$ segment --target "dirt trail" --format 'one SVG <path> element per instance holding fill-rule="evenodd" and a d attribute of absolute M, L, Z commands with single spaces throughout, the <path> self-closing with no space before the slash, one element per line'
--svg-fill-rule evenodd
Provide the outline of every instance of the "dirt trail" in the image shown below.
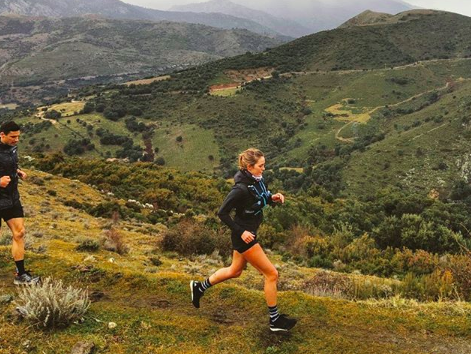
<path fill-rule="evenodd" d="M 260 75 L 251 75 L 253 76 L 246 75 L 242 77 L 238 77 L 233 74 L 232 77 L 239 80 L 231 83 L 218 85 L 214 85 L 210 87 L 210 92 L 215 92 L 229 88 L 239 88 L 244 84 L 249 83 L 255 80 L 266 79 L 272 78 L 271 73 L 274 70 L 269 70 Z M 471 60 L 471 58 L 454 58 L 452 59 L 437 59 L 425 61 L 420 61 L 400 66 L 378 69 L 370 69 L 367 71 L 371 72 L 395 70 L 400 70 L 417 66 L 423 66 L 428 63 L 445 62 L 457 62 L 467 60 Z M 279 74 L 282 77 L 290 77 L 294 75 L 299 76 L 303 75 L 322 74 L 333 74 L 331 73 L 342 75 L 366 71 L 363 69 L 351 69 L 349 70 L 327 71 L 313 71 L 291 72 Z M 409 98 L 413 100 L 413 97 Z M 377 107 L 378 109 L 383 107 Z"/>
<path fill-rule="evenodd" d="M 412 138 L 411 141 L 412 141 L 423 136 L 425 134 L 427 134 L 439 129 L 449 124 L 447 123 L 445 123 L 441 125 L 426 132 L 422 134 L 420 134 Z"/>
<path fill-rule="evenodd" d="M 454 58 L 450 59 L 436 59 L 423 61 L 419 61 L 409 64 L 394 67 L 390 67 L 378 69 L 368 69 L 368 72 L 377 72 L 395 70 L 401 70 L 412 67 L 423 66 L 430 63 L 449 62 L 455 62 L 471 60 L 471 58 Z M 350 69 L 348 70 L 327 71 L 321 70 L 317 71 L 311 71 L 293 72 L 280 74 L 280 76 L 302 75 L 321 74 L 330 74 L 334 73 L 343 75 L 346 74 L 355 73 L 359 72 L 363 73 L 366 71 L 363 69 Z"/>

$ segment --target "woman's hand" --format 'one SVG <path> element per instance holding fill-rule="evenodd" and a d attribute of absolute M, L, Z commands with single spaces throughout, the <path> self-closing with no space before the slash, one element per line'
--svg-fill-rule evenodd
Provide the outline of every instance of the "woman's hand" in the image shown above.
<path fill-rule="evenodd" d="M 285 200 L 285 199 L 284 195 L 280 193 L 277 193 L 273 195 L 272 196 L 273 203 L 274 202 L 283 204 Z"/>
<path fill-rule="evenodd" d="M 255 235 L 248 231 L 244 231 L 242 235 L 241 236 L 242 240 L 247 244 L 251 242 L 255 239 Z"/>

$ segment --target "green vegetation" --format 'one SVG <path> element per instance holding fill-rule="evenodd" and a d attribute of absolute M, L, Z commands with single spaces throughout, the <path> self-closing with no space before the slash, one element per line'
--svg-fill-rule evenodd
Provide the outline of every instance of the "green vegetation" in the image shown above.
<path fill-rule="evenodd" d="M 206 213 L 210 210 L 214 210 L 222 201 L 223 196 L 220 191 L 228 191 L 229 186 L 222 180 L 210 180 L 205 175 L 195 172 L 181 173 L 176 170 L 161 167 L 156 164 L 146 163 L 131 164 L 121 163 L 115 163 L 111 164 L 103 161 L 84 159 L 66 159 L 62 154 L 56 154 L 32 162 L 36 167 L 53 173 L 80 180 L 85 183 L 89 183 L 106 192 L 111 192 L 124 199 L 136 200 L 141 203 L 137 205 L 131 202 L 124 205 L 113 202 L 106 202 L 96 205 L 79 202 L 74 199 L 66 201 L 66 205 L 85 210 L 95 216 L 111 217 L 114 211 L 118 211 L 122 216 L 145 218 L 149 221 L 154 223 L 167 220 L 173 213 Z M 144 204 L 150 204 L 147 211 L 143 206 Z"/>
<path fill-rule="evenodd" d="M 189 299 L 188 281 L 192 278 L 201 279 L 217 267 L 223 267 L 224 261 L 218 255 L 199 256 L 193 252 L 210 252 L 210 249 L 190 250 L 189 258 L 165 251 L 160 246 L 166 235 L 165 226 L 148 224 L 136 219 L 109 219 L 95 218 L 82 211 L 67 207 L 63 202 L 75 198 L 78 203 L 102 204 L 108 201 L 125 202 L 100 192 L 83 183 L 35 171 L 28 171 L 33 183 L 21 184 L 21 193 L 29 214 L 27 227 L 30 232 L 28 264 L 38 275 L 51 275 L 76 289 L 88 289 L 91 305 L 83 319 L 62 330 L 38 330 L 27 322 L 19 321 L 14 313 L 15 303 L 3 302 L 0 306 L 0 353 L 18 354 L 26 350 L 67 354 L 78 341 L 91 341 L 101 353 L 129 353 L 139 347 L 145 353 L 219 353 L 236 349 L 242 352 L 265 353 L 310 353 L 314 350 L 319 353 L 384 354 L 390 352 L 419 354 L 441 350 L 445 339 L 449 353 L 463 353 L 469 340 L 469 304 L 462 302 L 448 302 L 447 297 L 458 279 L 469 279 L 469 268 L 460 267 L 462 274 L 457 270 L 457 256 L 451 260 L 453 264 L 452 272 L 436 272 L 426 277 L 409 274 L 399 280 L 324 271 L 299 266 L 282 255 L 270 252 L 270 257 L 280 269 L 280 308 L 299 319 L 299 325 L 287 337 L 269 334 L 260 274 L 250 267 L 238 278 L 212 288 L 202 300 L 202 309 L 192 309 Z M 322 256 L 329 239 L 298 228 L 283 234 L 291 253 L 306 246 Z M 104 230 L 114 230 L 121 235 L 121 242 L 129 248 L 129 253 L 120 254 L 93 246 L 89 254 L 84 250 L 77 252 L 75 247 L 85 244 L 83 239 L 100 240 Z M 11 278 L 13 266 L 9 246 L 0 246 L 0 277 L 4 284 L 0 291 L 0 296 L 12 295 L 14 301 L 18 300 Z M 436 261 L 436 257 L 428 258 L 427 253 L 396 252 L 396 259 L 419 271 Z M 187 233 L 178 243 L 195 231 L 196 238 L 205 239 L 205 230 L 215 230 L 195 219 L 184 218 L 170 233 L 179 229 Z M 362 238 L 343 252 L 353 259 L 370 259 L 373 252 L 368 239 Z M 339 229 L 332 237 L 332 242 L 342 241 L 338 234 L 347 235 L 348 229 Z M 407 297 L 424 299 L 441 298 L 440 302 L 420 303 Z M 267 214 L 267 222 L 292 219 Z M 273 209 L 273 213 L 282 213 L 293 208 L 292 204 L 284 208 Z M 57 195 L 49 195 L 42 190 L 57 189 Z M 318 201 L 328 210 L 333 204 Z M 277 234 L 265 229 L 264 236 Z M 342 212 L 345 217 L 355 215 L 350 212 Z M 189 238 L 187 245 L 194 244 L 195 239 Z"/>
<path fill-rule="evenodd" d="M 34 160 L 23 163 L 54 175 L 32 178 L 31 204 L 46 210 L 49 204 L 38 202 L 39 195 L 61 212 L 81 215 L 79 221 L 64 219 L 61 236 L 50 220 L 38 229 L 51 230 L 51 250 L 38 255 L 35 264 L 45 274 L 55 270 L 69 282 L 85 287 L 91 283 L 105 298 L 90 308 L 92 318 L 99 318 L 104 324 L 86 318 L 84 327 L 75 327 L 56 337 L 71 341 L 80 334 L 94 338 L 100 349 L 126 352 L 137 343 L 108 341 L 106 322 L 118 322 L 113 334 L 121 338 L 130 333 L 148 351 L 170 350 L 219 352 L 240 347 L 241 352 L 269 353 L 314 352 L 325 353 L 428 353 L 442 351 L 443 335 L 450 343 L 450 352 L 460 353 L 469 336 L 468 305 L 459 301 L 471 301 L 471 216 L 470 157 L 471 63 L 465 38 L 469 37 L 469 19 L 453 14 L 435 13 L 410 17 L 389 25 L 347 28 L 309 36 L 259 55 L 249 53 L 172 74 L 169 79 L 144 85 L 89 87 L 73 96 L 83 104 L 73 117 L 63 117 L 74 102 L 63 103 L 61 116 L 45 121 L 38 112 L 24 110 L 14 118 L 24 125 L 22 151 L 33 154 Z M 233 177 L 237 152 L 250 146 L 260 147 L 268 157 L 265 177 L 272 191 L 281 191 L 288 197 L 285 206 L 267 209 L 258 238 L 281 271 L 281 301 L 286 312 L 300 316 L 303 323 L 291 336 L 275 342 L 259 329 L 262 322 L 238 324 L 222 313 L 224 309 L 261 319 L 257 298 L 263 303 L 260 280 L 253 270 L 207 294 L 218 305 L 197 316 L 188 309 L 188 277 L 202 278 L 229 261 L 228 233 L 214 215 L 231 186 L 225 178 Z M 209 95 L 209 86 L 246 77 L 248 70 L 273 73 L 271 78 L 244 82 L 239 92 L 226 97 Z M 99 261 L 84 268 L 70 268 L 84 260 L 86 251 Z M 66 183 L 59 189 L 57 175 L 80 181 L 72 191 Z M 241 342 L 238 330 L 252 326 L 251 340 Z M 40 257 L 55 260 L 43 266 Z M 64 150 L 82 157 L 65 157 Z M 71 230 L 80 235 L 69 240 Z M 202 327 L 211 335 L 201 337 Z M 42 112 L 55 110 L 52 104 Z"/>
<path fill-rule="evenodd" d="M 193 91 L 177 94 L 173 91 L 176 83 L 186 86 L 187 79 L 156 82 L 145 86 L 120 87 L 100 93 L 86 105 L 95 112 L 59 119 L 56 124 L 45 126 L 39 125 L 37 118 L 18 118 L 27 128 L 25 136 L 30 145 L 22 148 L 28 152 L 44 152 L 63 151 L 66 145 L 77 146 L 78 142 L 88 139 L 92 149 L 83 148 L 85 157 L 114 157 L 153 162 L 187 171 L 195 170 L 210 172 L 221 169 L 226 178 L 234 173 L 234 160 L 236 153 L 249 145 L 256 145 L 268 153 L 269 168 L 274 169 L 286 167 L 305 168 L 300 177 L 308 182 L 289 191 L 305 190 L 313 179 L 335 195 L 363 193 L 363 185 L 369 185 L 372 193 L 391 184 L 426 194 L 432 189 L 436 189 L 448 196 L 453 186 L 463 178 L 462 166 L 467 163 L 463 154 L 467 151 L 466 134 L 460 126 L 466 114 L 470 60 L 452 60 L 422 63 L 416 66 L 345 73 L 311 73 L 290 78 L 282 77 L 252 82 L 245 85 L 240 93 L 230 97 L 220 97 L 205 95 Z M 447 149 L 435 157 L 426 153 L 435 149 L 436 135 L 444 131 L 450 136 L 464 136 L 463 140 L 453 146 L 455 162 L 451 162 Z M 405 173 L 418 165 L 423 166 L 423 154 L 430 160 L 422 170 L 422 181 L 411 185 Z M 371 146 L 384 146 L 380 155 Z M 341 105 L 341 111 L 331 110 L 334 105 Z M 411 159 L 406 156 L 415 156 L 422 161 Z M 126 149 L 119 146 L 126 141 Z"/>
<path fill-rule="evenodd" d="M 404 279 L 408 276 L 417 277 L 417 286 L 406 291 L 398 287 L 398 294 L 423 300 L 433 300 L 439 297 L 471 299 L 471 289 L 466 286 L 467 278 L 461 272 L 469 267 L 466 258 L 461 256 L 462 249 L 471 249 L 469 205 L 444 202 L 428 197 L 392 189 L 382 190 L 372 197 L 364 196 L 349 200 L 336 199 L 323 188 L 319 186 L 329 171 L 315 175 L 320 180 L 314 183 L 299 177 L 300 173 L 294 170 L 284 169 L 265 174 L 274 189 L 297 189 L 296 183 L 312 185 L 307 193 L 289 194 L 286 206 L 266 210 L 266 223 L 260 229 L 261 242 L 270 249 L 279 251 L 286 260 L 291 260 L 303 266 L 328 268 L 347 272 L 360 271 L 365 274 Z M 92 215 L 111 218 L 115 214 L 127 220 L 135 219 L 153 223 L 161 222 L 173 227 L 163 238 L 162 249 L 169 251 L 176 251 L 186 256 L 197 254 L 211 254 L 216 250 L 225 257 L 229 256 L 228 235 L 222 236 L 224 230 L 214 216 L 230 185 L 222 180 L 217 181 L 193 172 L 184 174 L 148 163 L 132 164 L 108 164 L 104 162 L 80 159 L 66 159 L 62 156 L 56 155 L 33 162 L 35 167 L 88 183 L 92 182 L 95 187 L 129 201 L 125 203 L 110 200 L 96 204 L 70 199 L 65 204 Z M 444 277 L 454 291 L 444 295 L 420 282 L 430 282 L 431 277 Z M 443 256 L 447 256 L 446 261 L 438 261 Z"/>

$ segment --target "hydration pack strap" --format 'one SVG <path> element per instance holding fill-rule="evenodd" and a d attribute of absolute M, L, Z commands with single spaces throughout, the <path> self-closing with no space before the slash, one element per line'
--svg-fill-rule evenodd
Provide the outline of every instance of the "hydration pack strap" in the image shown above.
<path fill-rule="evenodd" d="M 250 191 L 253 196 L 257 199 L 257 202 L 253 205 L 252 206 L 253 211 L 255 212 L 254 215 L 261 213 L 263 208 L 268 205 L 269 200 L 270 196 L 271 193 L 267 190 L 265 185 L 264 184 L 262 180 L 259 184 L 261 191 L 258 190 L 255 186 L 256 185 L 247 185 L 248 190 Z"/>

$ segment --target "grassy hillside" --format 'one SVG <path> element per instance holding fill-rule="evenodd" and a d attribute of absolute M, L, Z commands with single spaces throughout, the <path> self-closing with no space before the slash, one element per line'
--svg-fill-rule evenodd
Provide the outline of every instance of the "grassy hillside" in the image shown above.
<path fill-rule="evenodd" d="M 469 57 L 470 53 L 468 43 L 470 18 L 465 16 L 447 12 L 411 11 L 396 15 L 392 23 L 385 25 L 357 26 L 320 32 L 300 38 L 255 56 L 242 56 L 219 62 L 215 67 L 220 70 L 267 67 L 273 67 L 282 72 L 313 70 L 331 70 L 372 69 L 387 66 L 394 66 L 407 64 L 422 60 L 463 57 Z"/>
<path fill-rule="evenodd" d="M 443 12 L 411 12 L 402 15 L 400 22 L 388 25 L 362 26 L 325 32 L 309 36 L 260 54 L 246 54 L 179 72 L 163 80 L 154 81 L 147 85 L 110 86 L 105 88 L 91 87 L 79 93 L 65 107 L 52 105 L 20 116 L 19 121 L 28 125 L 24 137 L 29 144 L 21 148 L 28 153 L 64 151 L 70 154 L 147 160 L 185 170 L 222 171 L 229 178 L 234 170 L 234 158 L 237 152 L 250 145 L 258 146 L 267 152 L 269 166 L 279 178 L 287 179 L 278 169 L 283 167 L 304 168 L 304 173 L 293 174 L 292 190 L 307 189 L 315 182 L 335 194 L 363 194 L 363 186 L 371 186 L 372 193 L 388 184 L 427 193 L 432 188 L 444 188 L 445 195 L 450 193 L 454 184 L 466 177 L 461 171 L 467 160 L 458 159 L 468 148 L 465 141 L 455 143 L 456 161 L 450 161 L 446 153 L 434 155 L 430 161 L 430 171 L 413 184 L 408 183 L 407 171 L 420 162 L 408 158 L 414 152 L 431 152 L 435 142 L 433 134 L 425 134 L 408 142 L 406 147 L 399 147 L 404 139 L 415 132 L 439 134 L 441 128 L 432 130 L 449 120 L 457 123 L 448 125 L 448 134 L 461 135 L 459 124 L 463 121 L 464 109 L 452 106 L 461 99 L 464 106 L 471 62 L 467 56 L 466 32 L 470 18 Z M 396 146 L 399 156 L 392 152 L 373 154 L 367 147 L 379 142 L 385 146 Z M 47 128 L 44 118 L 53 117 L 56 110 L 64 115 Z M 351 64 L 340 65 L 341 56 Z"/>
<path fill-rule="evenodd" d="M 271 166 L 285 166 L 300 167 L 317 162 L 309 151 L 314 146 L 324 145 L 332 151 L 338 145 L 348 147 L 353 144 L 347 142 L 342 144 L 342 138 L 358 137 L 363 128 L 372 132 L 385 132 L 397 122 L 381 128 L 370 119 L 379 115 L 387 104 L 399 114 L 407 113 L 407 106 L 415 98 L 425 100 L 435 91 L 443 95 L 448 95 L 447 80 L 456 80 L 453 90 L 458 90 L 466 81 L 460 83 L 460 78 L 467 78 L 470 62 L 466 60 L 427 62 L 416 65 L 366 71 L 334 72 L 314 72 L 289 78 L 283 77 L 249 84 L 241 92 L 226 97 L 188 94 L 158 93 L 165 81 L 147 87 L 120 89 L 119 102 L 125 102 L 130 116 L 134 107 L 142 108 L 141 115 L 135 120 L 153 128 L 152 147 L 160 149 L 156 156 L 162 156 L 168 165 L 187 170 L 196 168 L 210 171 L 223 160 L 249 144 L 261 146 L 268 152 Z M 42 151 L 60 150 L 69 140 L 81 137 L 89 138 L 97 150 L 86 154 L 114 157 L 118 145 L 100 145 L 100 138 L 96 133 L 100 127 L 117 135 L 130 137 L 134 144 L 146 148 L 141 134 L 135 134 L 126 127 L 127 117 L 110 120 L 97 113 L 84 114 L 67 118 L 68 111 L 63 111 L 64 118 L 60 118 L 58 123 L 38 133 L 28 132 L 23 136 L 29 143 L 34 136 L 32 143 L 22 147 L 25 152 L 41 151 L 41 140 L 49 141 L 50 148 Z M 114 97 L 103 97 L 95 102 L 104 102 L 111 111 L 119 104 Z M 41 122 L 38 118 L 28 118 L 21 121 L 36 124 Z M 69 112 L 77 110 L 76 103 L 69 103 Z M 50 106 L 49 110 L 62 110 L 61 106 Z M 431 105 L 430 109 L 442 104 L 440 100 Z M 148 106 L 150 92 L 154 103 Z M 58 135 L 60 139 L 49 139 L 53 135 Z M 178 160 L 177 156 L 184 156 L 186 160 Z M 238 126 L 236 135 L 234 121 Z"/>
<path fill-rule="evenodd" d="M 28 242 L 28 265 L 38 274 L 64 280 L 68 284 L 88 289 L 94 301 L 83 322 L 61 330 L 42 330 L 29 326 L 28 322 L 18 322 L 13 314 L 15 305 L 7 302 L 0 304 L 0 353 L 44 352 L 68 353 L 78 341 L 90 341 L 95 344 L 99 353 L 130 353 L 138 347 L 144 353 L 221 353 L 234 351 L 261 353 L 326 353 L 377 354 L 394 352 L 413 354 L 435 353 L 445 350 L 449 353 L 465 353 L 469 351 L 469 316 L 471 309 L 467 303 L 419 303 L 398 298 L 386 300 L 351 301 L 335 298 L 333 294 L 318 297 L 301 290 L 281 291 L 279 301 L 281 309 L 299 319 L 299 325 L 288 335 L 272 335 L 267 328 L 267 315 L 262 292 L 260 275 L 251 267 L 239 278 L 212 288 L 202 300 L 202 308 L 195 311 L 189 300 L 188 280 L 195 278 L 200 279 L 224 263 L 219 256 L 187 258 L 164 252 L 157 246 L 166 226 L 123 220 L 114 225 L 130 249 L 128 254 L 122 255 L 100 248 L 97 252 L 77 251 L 76 247 L 86 239 L 99 240 L 113 223 L 107 219 L 97 218 L 62 204 L 65 199 L 80 198 L 81 202 L 99 204 L 111 198 L 82 183 L 29 170 L 31 182 L 22 184 L 21 191 L 27 214 Z M 283 287 L 288 289 L 298 282 L 311 281 L 319 271 L 315 269 L 307 269 L 282 260 L 279 255 L 269 254 L 280 271 Z M 12 267 L 8 243 L 9 235 L 4 234 L 0 248 L 0 296 L 11 295 L 16 299 L 16 290 L 11 283 Z M 109 329 L 108 322 L 116 322 L 116 328 Z M 371 283 L 379 281 L 371 277 L 364 280 Z"/>
<path fill-rule="evenodd" d="M 55 20 L 40 20 L 36 21 L 7 17 L 3 19 L 6 47 L 3 63 L 8 63 L 2 70 L 5 84 L 1 89 L 6 98 L 26 100 L 28 96 L 49 97 L 47 90 L 58 90 L 85 84 L 91 84 L 113 79 L 118 80 L 121 76 L 169 71 L 221 57 L 249 51 L 253 52 L 273 48 L 259 55 L 247 54 L 216 62 L 174 76 L 173 80 L 181 82 L 189 81 L 191 87 L 203 90 L 225 71 L 233 70 L 271 68 L 279 72 L 322 71 L 375 69 L 410 64 L 423 60 L 470 57 L 471 53 L 467 40 L 471 21 L 468 17 L 444 12 L 408 12 L 395 16 L 393 23 L 386 25 L 357 26 L 316 33 L 277 47 L 278 41 L 258 36 L 246 31 L 217 31 L 196 25 L 160 24 L 125 22 L 116 27 L 117 22 L 95 19 Z M 35 87 L 11 89 L 11 83 L 19 80 L 26 84 L 40 83 L 43 91 L 40 96 Z M 45 81 L 62 78 L 75 78 L 64 83 L 49 86 Z M 37 71 L 28 55 L 34 52 L 42 70 Z M 149 40 L 163 35 L 166 40 L 155 42 L 149 48 Z M 55 26 L 59 26 L 54 37 L 44 34 Z M 9 42 L 25 36 L 23 40 L 11 48 Z M 116 53 L 116 44 L 123 44 L 127 49 Z"/>
<path fill-rule="evenodd" d="M 377 186 L 384 186 L 396 183 L 406 186 L 411 189 L 428 190 L 436 189 L 445 192 L 450 188 L 450 181 L 469 180 L 468 160 L 467 156 L 469 149 L 468 117 L 471 104 L 469 100 L 470 82 L 457 83 L 452 92 L 441 97 L 440 102 L 413 113 L 405 115 L 383 123 L 382 128 L 387 132 L 387 139 L 371 145 L 369 149 L 360 155 L 355 153 L 347 165 L 346 180 L 351 187 L 353 193 L 363 188 L 361 184 L 367 185 L 373 182 Z M 393 170 L 388 168 L 393 160 Z M 388 110 L 383 110 L 383 114 L 388 114 Z M 377 158 L 380 153 L 382 158 Z"/>

